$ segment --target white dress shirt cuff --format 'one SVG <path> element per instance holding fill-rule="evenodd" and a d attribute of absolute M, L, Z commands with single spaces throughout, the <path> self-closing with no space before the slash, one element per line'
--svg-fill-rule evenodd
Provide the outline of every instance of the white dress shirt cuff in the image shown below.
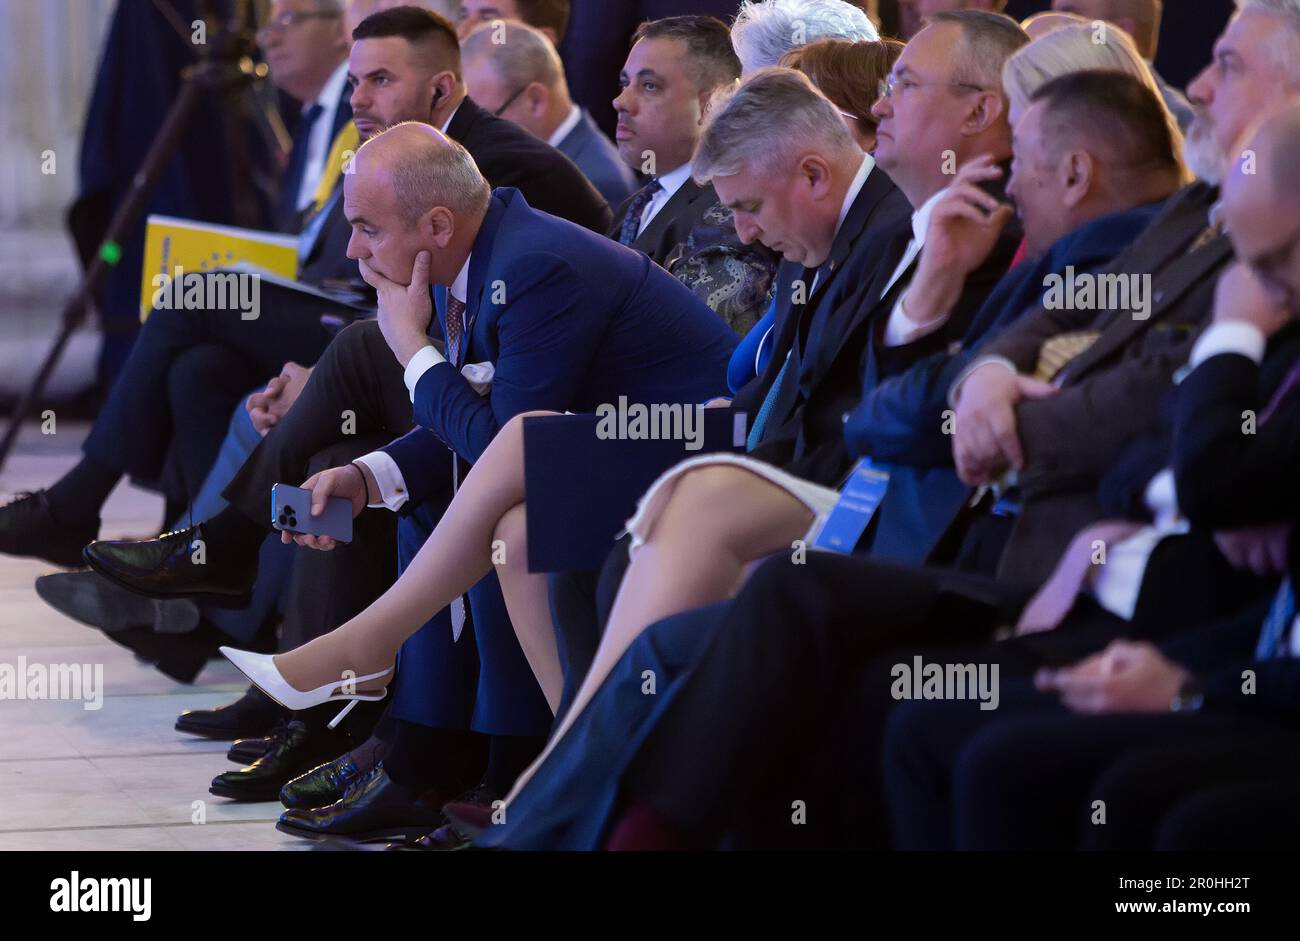
<path fill-rule="evenodd" d="M 938 330 L 946 323 L 947 317 L 943 316 L 924 323 L 919 323 L 911 318 L 906 311 L 905 303 L 908 292 L 904 292 L 895 303 L 884 332 L 884 342 L 887 347 L 902 346 L 916 341 Z"/>
<path fill-rule="evenodd" d="M 999 356 L 986 356 L 978 358 L 965 369 L 951 385 L 948 395 L 949 406 L 955 407 L 960 396 L 960 387 L 971 374 L 986 365 L 995 364 L 1005 367 L 1014 375 L 1018 374 L 1018 370 L 1015 364 L 1007 358 Z"/>
<path fill-rule="evenodd" d="M 397 464 L 390 455 L 381 451 L 375 451 L 357 458 L 356 462 L 362 464 L 371 471 L 378 486 L 381 498 L 380 502 L 367 504 L 372 508 L 383 507 L 395 511 L 405 504 L 408 498 L 403 476 Z"/>
<path fill-rule="evenodd" d="M 424 373 L 437 364 L 448 361 L 432 344 L 424 347 L 415 354 L 408 363 L 404 372 L 404 381 L 410 395 L 412 403 L 414 403 L 416 386 Z"/>
<path fill-rule="evenodd" d="M 1246 356 L 1258 364 L 1262 361 L 1266 343 L 1263 333 L 1252 324 L 1241 322 L 1214 323 L 1204 331 L 1195 344 L 1189 361 L 1192 369 L 1213 356 L 1225 353 L 1235 353 Z"/>

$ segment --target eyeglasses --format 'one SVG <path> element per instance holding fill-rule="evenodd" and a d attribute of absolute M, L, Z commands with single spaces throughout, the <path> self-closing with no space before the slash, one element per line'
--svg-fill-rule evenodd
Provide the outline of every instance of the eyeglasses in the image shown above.
<path fill-rule="evenodd" d="M 323 11 L 307 12 L 287 11 L 269 20 L 258 29 L 258 35 L 268 35 L 273 32 L 278 33 L 283 33 L 296 24 L 313 19 L 337 19 L 342 15 L 334 12 Z"/>
<path fill-rule="evenodd" d="M 860 116 L 846 111 L 842 109 L 837 108 L 838 113 L 844 118 L 850 121 L 856 122 L 861 120 Z"/>
<path fill-rule="evenodd" d="M 892 75 L 880 83 L 880 96 L 887 98 L 893 98 L 896 91 L 904 91 L 917 87 L 953 87 L 964 88 L 981 91 L 987 91 L 983 87 L 968 83 L 948 82 L 919 82 L 908 79 L 900 79 Z"/>
<path fill-rule="evenodd" d="M 527 84 L 512 94 L 507 99 L 499 108 L 494 111 L 494 116 L 500 117 L 527 89 Z"/>

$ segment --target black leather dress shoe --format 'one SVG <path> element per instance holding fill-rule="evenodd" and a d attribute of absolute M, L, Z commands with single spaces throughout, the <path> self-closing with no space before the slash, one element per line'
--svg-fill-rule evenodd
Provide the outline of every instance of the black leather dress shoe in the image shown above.
<path fill-rule="evenodd" d="M 159 633 L 185 633 L 197 627 L 200 619 L 199 606 L 189 599 L 153 599 L 126 589 L 92 571 L 58 573 L 37 577 L 34 586 L 39 597 L 55 610 L 82 623 L 110 633 L 138 627 L 147 627 Z"/>
<path fill-rule="evenodd" d="M 163 535 L 148 540 L 132 541 L 96 540 L 83 549 L 84 561 L 97 572 L 121 586 L 151 597 L 162 598 L 188 597 L 222 607 L 244 607 L 248 604 L 256 575 L 256 554 L 251 558 L 233 558 L 237 553 L 222 551 L 223 547 L 208 544 L 204 535 L 203 524 Z"/>
<path fill-rule="evenodd" d="M 209 788 L 212 794 L 238 801 L 273 801 L 285 783 L 309 768 L 316 766 L 346 746 L 342 736 L 329 731 L 309 729 L 302 721 L 292 720 L 278 726 L 271 737 L 272 745 L 264 755 L 242 770 L 225 772 L 214 778 Z"/>
<path fill-rule="evenodd" d="M 273 738 L 269 737 L 254 737 L 237 739 L 232 744 L 227 753 L 227 759 L 242 766 L 248 765 L 265 755 L 273 743 Z"/>
<path fill-rule="evenodd" d="M 324 808 L 285 810 L 276 826 L 281 831 L 306 838 L 343 837 L 359 841 L 374 840 L 401 841 L 419 836 L 439 824 L 442 816 L 438 808 L 441 800 L 437 795 L 417 796 L 392 780 L 380 764 L 354 782 L 339 801 Z"/>
<path fill-rule="evenodd" d="M 384 851 L 398 851 L 448 852 L 471 849 L 473 839 L 452 823 L 446 823 L 430 832 L 413 839 L 397 842 L 391 842 L 384 846 Z"/>
<path fill-rule="evenodd" d="M 46 492 L 39 490 L 32 493 L 20 493 L 13 501 L 0 508 L 0 553 L 16 556 L 38 558 L 63 567 L 83 568 L 82 549 L 98 535 L 99 520 L 70 526 L 58 522 L 53 516 Z"/>
<path fill-rule="evenodd" d="M 279 799 L 286 808 L 293 809 L 324 808 L 341 799 L 349 786 L 370 769 L 359 769 L 348 752 L 331 761 L 313 768 L 304 774 L 288 782 L 279 793 Z"/>
<path fill-rule="evenodd" d="M 186 710 L 176 719 L 175 730 L 212 739 L 232 741 L 238 739 L 268 735 L 277 721 L 287 716 L 285 710 L 255 687 L 250 686 L 241 698 L 232 703 L 209 710 Z"/>
<path fill-rule="evenodd" d="M 495 791 L 483 784 L 480 785 L 443 806 L 443 811 L 449 822 L 457 830 L 471 839 L 476 837 L 493 823 L 493 816 L 499 796 Z"/>
<path fill-rule="evenodd" d="M 160 634 L 147 627 L 140 627 L 104 634 L 111 640 L 133 651 L 139 659 L 145 661 L 178 683 L 192 684 L 209 661 L 218 655 L 218 648 L 231 639 L 204 620 L 196 630 L 181 634 Z"/>

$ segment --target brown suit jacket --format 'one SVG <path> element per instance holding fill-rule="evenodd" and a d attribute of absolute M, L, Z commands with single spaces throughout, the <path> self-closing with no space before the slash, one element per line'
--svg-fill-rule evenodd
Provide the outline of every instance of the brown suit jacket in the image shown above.
<path fill-rule="evenodd" d="M 1057 396 L 1021 403 L 1017 408 L 1017 423 L 1027 465 L 1020 476 L 1022 507 L 998 570 L 1003 577 L 1038 582 L 1046 578 L 1075 532 L 1101 517 L 1096 488 L 1101 476 L 1130 439 L 1153 431 L 1158 424 L 1160 403 L 1172 385 L 1172 376 L 1186 361 L 1198 333 L 1209 320 L 1217 276 L 1233 255 L 1227 237 L 1220 235 L 1188 252 L 1208 224 L 1209 209 L 1217 198 L 1217 189 L 1197 182 L 1181 191 L 1133 244 L 1106 267 L 1103 273 L 1150 275 L 1150 316 L 1139 320 L 1128 311 L 1037 309 L 987 345 L 984 354 L 1009 358 L 1023 373 L 1033 372 L 1043 342 L 1057 334 L 1096 329 L 1102 333 L 1094 345 L 1065 367 Z"/>

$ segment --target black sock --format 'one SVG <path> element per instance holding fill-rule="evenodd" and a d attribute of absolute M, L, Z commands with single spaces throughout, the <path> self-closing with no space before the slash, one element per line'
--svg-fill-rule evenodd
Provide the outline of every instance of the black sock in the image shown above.
<path fill-rule="evenodd" d="M 202 522 L 202 526 L 209 556 L 215 551 L 233 558 L 245 558 L 250 567 L 256 569 L 260 547 L 270 529 L 260 527 L 231 506 L 227 506 L 210 519 Z"/>
<path fill-rule="evenodd" d="M 58 522 L 70 526 L 85 523 L 98 523 L 100 510 L 109 495 L 123 475 L 122 471 L 100 463 L 84 455 L 80 462 L 53 484 L 46 492 L 51 510 Z"/>
<path fill-rule="evenodd" d="M 385 770 L 394 781 L 411 791 L 419 793 L 436 788 L 448 792 L 460 791 L 482 771 L 483 737 L 466 730 L 439 729 L 403 720 L 395 720 L 394 735 L 384 763 Z"/>
<path fill-rule="evenodd" d="M 495 735 L 490 738 L 488 765 L 483 784 L 495 794 L 505 796 L 520 775 L 542 751 L 546 740 L 544 736 L 503 736 Z"/>

